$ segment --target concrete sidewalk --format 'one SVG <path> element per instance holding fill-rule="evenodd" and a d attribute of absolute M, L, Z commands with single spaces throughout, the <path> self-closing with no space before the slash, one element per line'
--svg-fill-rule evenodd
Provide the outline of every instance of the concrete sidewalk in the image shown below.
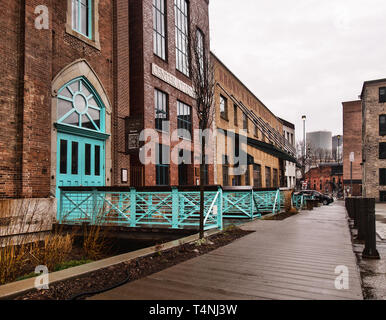
<path fill-rule="evenodd" d="M 236 300 L 263 299 L 363 299 L 360 277 L 353 249 L 344 207 L 341 202 L 333 205 L 308 211 L 282 221 L 254 221 L 242 227 L 256 232 L 214 251 L 100 295 L 91 298 L 96 300 L 103 299 L 180 300 L 232 299 Z M 336 266 L 345 266 L 349 271 L 349 290 L 339 290 L 335 288 Z"/>

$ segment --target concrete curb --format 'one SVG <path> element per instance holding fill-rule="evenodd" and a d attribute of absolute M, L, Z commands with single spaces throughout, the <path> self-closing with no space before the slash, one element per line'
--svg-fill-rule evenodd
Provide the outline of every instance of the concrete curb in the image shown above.
<path fill-rule="evenodd" d="M 76 278 L 89 273 L 112 266 L 150 255 L 156 252 L 169 250 L 177 247 L 186 244 L 199 240 L 199 234 L 195 234 L 190 236 L 163 244 L 112 257 L 75 267 L 52 273 L 49 274 L 49 284 L 51 285 L 58 282 L 71 279 Z M 13 298 L 35 289 L 35 281 L 36 277 L 28 279 L 14 282 L 0 286 L 0 300 L 12 299 Z M 223 232 L 219 230 L 210 230 L 205 233 L 205 237 L 211 236 Z"/>

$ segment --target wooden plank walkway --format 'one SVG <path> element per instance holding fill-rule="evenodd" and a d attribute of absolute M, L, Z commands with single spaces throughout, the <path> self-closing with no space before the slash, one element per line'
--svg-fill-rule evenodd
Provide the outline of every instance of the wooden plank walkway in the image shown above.
<path fill-rule="evenodd" d="M 340 203 L 303 212 L 298 215 L 282 221 L 254 221 L 242 227 L 256 232 L 212 252 L 185 262 L 160 272 L 94 297 L 91 299 L 176 300 L 195 300 L 220 299 L 243 300 L 284 299 L 288 300 L 313 299 L 333 300 L 342 299 L 363 299 L 359 273 L 352 247 L 344 206 Z M 349 271 L 349 290 L 339 290 L 335 288 L 336 266 L 346 266 Z"/>

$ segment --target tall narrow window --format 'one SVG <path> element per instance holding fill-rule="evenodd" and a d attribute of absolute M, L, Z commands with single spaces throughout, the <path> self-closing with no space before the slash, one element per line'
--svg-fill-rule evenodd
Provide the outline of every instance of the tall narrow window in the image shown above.
<path fill-rule="evenodd" d="M 248 131 L 248 118 L 246 114 L 244 112 L 243 115 L 243 129 L 247 131 Z"/>
<path fill-rule="evenodd" d="M 188 0 L 175 0 L 175 15 L 176 37 L 176 66 L 177 70 L 181 72 L 187 76 L 190 76 L 189 49 L 189 26 L 188 19 L 189 13 Z"/>
<path fill-rule="evenodd" d="M 167 94 L 161 91 L 156 89 L 154 97 L 155 101 L 155 128 L 159 130 L 168 132 L 169 130 L 168 122 L 169 120 L 169 116 L 168 103 Z"/>
<path fill-rule="evenodd" d="M 383 87 L 379 89 L 379 102 L 381 103 L 385 103 L 386 101 L 386 87 Z"/>
<path fill-rule="evenodd" d="M 266 188 L 270 188 L 271 186 L 271 168 L 269 167 L 265 167 L 265 176 Z"/>
<path fill-rule="evenodd" d="M 253 166 L 253 173 L 254 187 L 259 188 L 263 187 L 262 186 L 261 168 L 261 165 L 255 164 Z"/>
<path fill-rule="evenodd" d="M 192 132 L 192 122 L 191 107 L 183 103 L 184 102 L 177 101 L 177 123 L 178 133 L 179 137 L 185 138 L 190 140 L 192 137 L 191 138 Z"/>
<path fill-rule="evenodd" d="M 223 163 L 222 167 L 223 175 L 223 186 L 228 186 L 229 184 L 229 165 L 228 158 L 227 156 L 223 156 Z"/>
<path fill-rule="evenodd" d="M 60 173 L 63 174 L 67 174 L 67 140 L 60 140 Z"/>
<path fill-rule="evenodd" d="M 379 142 L 379 159 L 386 159 L 386 144 L 385 142 L 381 142 L 380 144 Z"/>
<path fill-rule="evenodd" d="M 205 53 L 204 40 L 204 35 L 201 30 L 197 29 L 196 32 L 196 48 L 198 61 L 201 78 L 202 82 L 204 79 L 204 57 Z"/>
<path fill-rule="evenodd" d="M 72 28 L 79 33 L 91 39 L 92 29 L 92 0 L 72 0 Z"/>
<path fill-rule="evenodd" d="M 165 5 L 165 0 L 153 0 L 153 44 L 154 54 L 155 54 L 164 60 L 166 60 L 166 40 Z"/>
<path fill-rule="evenodd" d="M 73 175 L 77 175 L 78 173 L 78 146 L 79 146 L 78 142 L 72 142 L 72 159 L 71 172 Z"/>
<path fill-rule="evenodd" d="M 277 169 L 273 169 L 273 187 L 278 187 L 278 171 Z"/>
<path fill-rule="evenodd" d="M 156 168 L 156 184 L 159 185 L 169 185 L 169 180 L 170 182 L 169 176 L 170 154 L 170 150 L 168 146 L 165 146 L 161 144 L 158 144 L 158 146 L 156 150 L 156 161 L 157 159 Z"/>
<path fill-rule="evenodd" d="M 227 99 L 221 95 L 220 96 L 220 115 L 223 119 L 227 120 L 228 119 L 227 116 L 228 112 L 227 111 L 228 107 L 227 106 Z"/>
<path fill-rule="evenodd" d="M 85 175 L 90 176 L 91 174 L 91 145 L 89 144 L 85 144 Z"/>
<path fill-rule="evenodd" d="M 101 160 L 100 162 L 101 156 L 101 150 L 100 146 L 95 146 L 95 155 L 94 153 L 95 159 L 95 176 L 100 176 L 101 174 Z"/>
<path fill-rule="evenodd" d="M 236 104 L 234 104 L 234 125 L 237 126 L 238 126 L 238 108 Z"/>
<path fill-rule="evenodd" d="M 382 136 L 386 135 L 386 115 L 380 115 L 379 118 L 379 135 Z"/>

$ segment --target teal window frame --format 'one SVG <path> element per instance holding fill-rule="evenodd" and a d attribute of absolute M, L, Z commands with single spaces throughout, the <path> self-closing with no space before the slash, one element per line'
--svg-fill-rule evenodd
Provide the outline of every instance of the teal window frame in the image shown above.
<path fill-rule="evenodd" d="M 86 0 L 87 2 L 87 17 L 88 21 L 87 28 L 87 33 L 89 34 L 84 34 L 81 30 L 82 17 L 80 13 L 81 13 L 81 0 L 72 0 L 72 9 L 73 7 L 75 2 L 78 1 L 78 6 L 77 10 L 78 14 L 78 19 L 77 24 L 78 22 L 78 28 L 75 27 L 72 21 L 72 29 L 78 33 L 92 40 L 93 17 L 93 0 Z"/>
<path fill-rule="evenodd" d="M 60 116 L 57 113 L 57 126 L 66 127 L 73 131 L 78 131 L 89 132 L 89 135 L 93 135 L 93 133 L 105 134 L 106 111 L 105 107 L 99 95 L 90 83 L 83 77 L 77 77 L 69 82 L 59 89 L 57 99 L 58 99 L 57 103 L 58 113 L 59 111 L 59 100 L 63 100 L 72 103 L 74 107 L 64 114 L 65 115 Z M 99 111 L 99 128 L 98 125 L 91 117 L 88 112 L 80 113 L 76 110 L 74 101 L 74 97 L 79 94 L 85 95 L 83 89 L 85 87 L 90 94 L 88 97 L 84 96 L 87 102 L 87 107 L 86 112 L 88 108 Z M 78 113 L 79 124 L 77 126 L 63 122 L 73 113 Z M 82 126 L 82 117 L 84 114 L 87 117 L 93 125 L 95 129 L 92 129 Z M 79 83 L 78 91 L 74 91 L 71 87 L 75 83 Z M 71 94 L 72 98 L 62 94 L 64 90 L 68 90 Z M 89 101 L 93 99 L 97 105 L 90 104 Z"/>

